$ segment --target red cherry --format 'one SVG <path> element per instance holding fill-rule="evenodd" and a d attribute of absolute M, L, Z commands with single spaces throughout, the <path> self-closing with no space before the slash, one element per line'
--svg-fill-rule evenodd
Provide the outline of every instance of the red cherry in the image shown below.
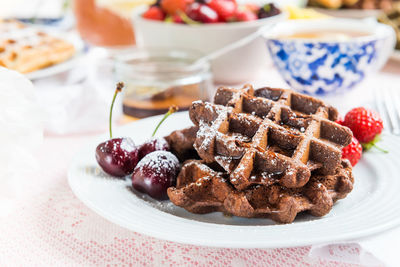
<path fill-rule="evenodd" d="M 96 159 L 103 171 L 112 176 L 121 177 L 131 174 L 136 166 L 138 161 L 138 150 L 135 145 L 131 138 L 114 138 L 98 145 L 96 149 Z"/>
<path fill-rule="evenodd" d="M 133 141 L 129 138 L 116 138 L 112 139 L 112 112 L 115 101 L 117 94 L 121 91 L 124 86 L 124 83 L 118 83 L 113 98 L 110 109 L 109 124 L 110 138 L 111 139 L 98 145 L 96 149 L 95 156 L 98 163 L 103 170 L 105 172 L 113 176 L 122 177 L 131 173 L 132 173 L 138 161 L 138 150 L 135 145 Z"/>
<path fill-rule="evenodd" d="M 157 20 L 161 21 L 165 19 L 165 15 L 163 11 L 157 6 L 152 6 L 144 13 L 143 13 L 142 17 L 148 19 L 153 20 Z"/>
<path fill-rule="evenodd" d="M 139 150 L 139 160 L 146 156 L 148 154 L 155 151 L 167 151 L 169 150 L 169 146 L 167 142 L 164 138 L 154 138 L 152 139 L 147 141 L 140 146 L 138 150 Z"/>
<path fill-rule="evenodd" d="M 193 20 L 198 21 L 204 23 L 217 23 L 219 20 L 218 14 L 212 9 L 209 6 L 195 2 L 188 6 L 186 12 L 189 18 Z"/>
<path fill-rule="evenodd" d="M 166 151 L 155 151 L 145 156 L 137 165 L 132 175 L 132 187 L 139 191 L 147 194 L 156 199 L 163 200 L 168 199 L 167 192 L 168 187 L 176 185 L 176 177 L 179 171 L 179 162 L 175 155 Z"/>
<path fill-rule="evenodd" d="M 154 138 L 155 135 L 161 124 L 172 114 L 178 110 L 179 109 L 175 106 L 171 106 L 168 111 L 163 117 L 157 125 L 155 129 L 152 134 L 152 138 L 141 145 L 140 146 L 138 150 L 138 154 L 139 160 L 140 160 L 148 154 L 155 151 L 168 151 L 169 149 L 169 145 L 167 141 L 163 138 Z"/>

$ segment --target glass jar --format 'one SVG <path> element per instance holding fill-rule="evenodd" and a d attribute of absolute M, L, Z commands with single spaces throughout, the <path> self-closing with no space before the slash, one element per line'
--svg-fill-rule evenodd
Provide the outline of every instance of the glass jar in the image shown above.
<path fill-rule="evenodd" d="M 193 51 L 161 48 L 145 48 L 141 49 L 135 49 L 116 56 L 115 71 L 116 80 L 125 82 L 123 102 L 123 110 L 124 114 L 137 118 L 142 118 L 165 113 L 173 104 L 181 110 L 187 110 L 193 101 L 198 100 L 209 100 L 212 88 L 212 76 L 210 70 L 210 64 L 206 62 L 199 64 L 193 65 L 191 64 L 202 55 Z"/>

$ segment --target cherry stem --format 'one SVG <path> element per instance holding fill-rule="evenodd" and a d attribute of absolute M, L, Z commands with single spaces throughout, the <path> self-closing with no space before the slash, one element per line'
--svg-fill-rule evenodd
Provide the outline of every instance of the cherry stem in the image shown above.
<path fill-rule="evenodd" d="M 156 127 L 152 135 L 152 137 L 154 137 L 161 124 L 172 114 L 178 110 L 178 107 L 177 107 L 173 105 L 173 106 L 170 107 L 168 111 L 163 117 Z"/>
<path fill-rule="evenodd" d="M 116 88 L 112 101 L 110 109 L 109 118 L 109 127 L 110 139 L 114 138 L 113 137 L 112 132 L 112 114 L 113 108 L 117 94 L 122 91 L 123 86 L 124 88 L 124 83 L 122 82 L 118 82 L 116 86 Z"/>

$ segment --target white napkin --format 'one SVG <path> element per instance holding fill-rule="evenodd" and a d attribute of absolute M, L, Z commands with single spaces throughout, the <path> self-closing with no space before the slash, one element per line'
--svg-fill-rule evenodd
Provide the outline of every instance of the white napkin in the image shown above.
<path fill-rule="evenodd" d="M 35 96 L 34 85 L 22 75 L 16 72 L 0 67 L 0 145 L 1 149 L 0 158 L 0 216 L 4 216 L 12 208 L 11 204 L 14 198 L 18 197 L 19 189 L 17 178 L 23 177 L 23 174 L 33 170 L 38 166 L 36 160 L 33 155 L 33 151 L 41 145 L 43 137 L 43 125 L 42 127 L 43 114 L 36 100 Z"/>
<path fill-rule="evenodd" d="M 93 49 L 81 59 L 72 70 L 58 75 L 47 78 L 34 81 L 40 103 L 46 112 L 45 121 L 45 133 L 62 134 L 82 133 L 103 131 L 107 129 L 110 104 L 115 90 L 115 84 L 113 72 L 113 66 L 104 49 Z M 114 120 L 118 119 L 122 113 L 122 94 L 117 99 L 114 106 L 113 115 Z"/>

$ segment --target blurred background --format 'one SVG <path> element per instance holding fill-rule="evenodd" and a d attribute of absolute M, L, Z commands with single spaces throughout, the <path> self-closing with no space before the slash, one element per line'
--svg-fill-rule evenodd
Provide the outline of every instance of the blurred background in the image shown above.
<path fill-rule="evenodd" d="M 28 265 L 37 260 L 40 266 L 62 264 L 89 265 L 88 255 L 93 266 L 103 259 L 121 265 L 120 258 L 129 262 L 136 260 L 127 251 L 134 251 L 143 256 L 143 264 L 148 262 L 148 254 L 160 250 L 174 254 L 170 262 L 190 252 L 179 252 L 179 248 L 170 243 L 157 243 L 153 240 L 115 227 L 88 210 L 72 193 L 67 183 L 68 166 L 76 153 L 96 135 L 108 130 L 109 110 L 117 82 L 124 82 L 125 86 L 114 107 L 113 123 L 117 126 L 154 115 L 165 113 L 172 104 L 185 111 L 195 99 L 210 100 L 218 86 L 240 87 L 249 83 L 256 88 L 267 86 L 291 89 L 320 98 L 338 108 L 341 114 L 357 106 L 370 107 L 379 111 L 383 119 L 385 132 L 400 134 L 400 0 L 156 0 L 0 0 L 0 177 L 0 216 L 3 216 L 4 233 L 0 256 L 7 255 L 3 260 L 19 260 Z M 297 262 L 309 252 L 302 246 L 296 256 L 295 249 L 268 252 L 274 260 L 287 259 Z M 380 242 L 370 242 L 378 250 L 389 253 L 397 247 L 383 238 Z M 223 260 L 219 250 L 203 248 L 204 250 L 191 249 L 196 258 L 203 254 L 210 261 L 210 250 Z M 356 242 L 352 251 L 361 251 L 361 255 L 368 255 Z M 23 207 L 9 217 L 7 212 L 18 206 Z M 143 137 L 151 135 L 142 129 L 135 129 Z M 236 250 L 229 250 L 228 256 L 239 257 Z M 164 254 L 159 254 L 160 262 L 164 262 Z M 336 251 L 344 252 L 341 244 Z M 369 187 L 361 191 L 369 194 Z M 242 260 L 249 256 L 245 251 Z M 18 262 L 11 266 L 25 265 Z"/>
<path fill-rule="evenodd" d="M 399 1 L 381 0 L 311 0 L 261 1 L 207 0 L 202 1 L 180 0 L 6 0 L 1 0 L 0 5 L 0 15 L 3 25 L 21 21 L 26 27 L 15 37 L 16 30 L 2 26 L 2 42 L 9 42 L 10 38 L 25 40 L 21 43 L 35 43 L 27 36 L 27 28 L 44 32 L 50 36 L 64 41 L 73 46 L 75 53 L 61 62 L 48 64 L 31 71 L 22 71 L 24 75 L 34 83 L 37 98 L 44 113 L 44 130 L 50 134 L 65 134 L 103 131 L 106 127 L 108 107 L 116 81 L 124 81 L 126 85 L 123 96 L 117 106 L 115 120 L 121 123 L 163 113 L 174 103 L 184 110 L 196 99 L 209 99 L 218 85 L 239 86 L 246 83 L 293 88 L 301 92 L 322 97 L 340 98 L 347 96 L 367 78 L 381 69 L 389 58 L 399 61 L 399 53 L 394 49 L 399 30 Z M 0 59 L 0 64 L 7 68 L 18 70 L 6 61 Z M 13 43 L 4 47 L 11 50 L 21 48 Z M 324 43 L 331 43 L 330 47 L 323 47 Z M 324 60 L 317 64 L 318 58 Z"/>

